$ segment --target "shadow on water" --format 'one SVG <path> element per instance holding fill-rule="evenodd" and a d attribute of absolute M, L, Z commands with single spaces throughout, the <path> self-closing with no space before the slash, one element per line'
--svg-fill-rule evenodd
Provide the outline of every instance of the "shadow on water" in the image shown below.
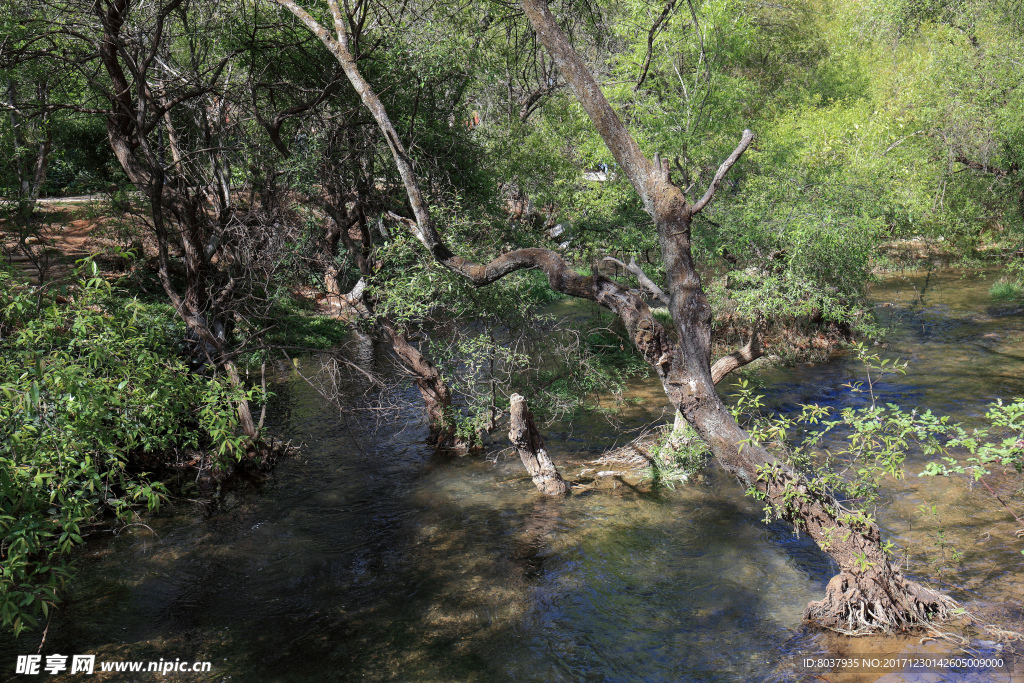
<path fill-rule="evenodd" d="M 135 526 L 116 537 L 90 540 L 65 606 L 53 619 L 44 653 L 89 653 L 101 660 L 210 660 L 214 671 L 204 677 L 172 673 L 173 680 L 307 681 L 336 680 L 465 681 L 732 681 L 797 679 L 797 657 L 837 647 L 836 642 L 801 627 L 805 603 L 820 597 L 835 569 L 823 553 L 782 524 L 763 525 L 761 510 L 724 474 L 712 469 L 705 484 L 648 492 L 621 487 L 555 500 L 539 497 L 511 453 L 495 451 L 487 459 L 440 457 L 421 445 L 426 433 L 417 411 L 404 411 L 379 429 L 371 415 L 339 417 L 303 381 L 293 379 L 283 386 L 271 417 L 274 432 L 306 445 L 299 457 L 282 463 L 260 491 L 227 494 L 222 507 L 211 516 L 184 502 L 148 521 L 154 533 Z M 1011 367 L 1024 332 L 1018 316 L 991 314 L 974 283 L 956 296 L 947 293 L 955 279 L 935 276 L 910 307 L 897 280 L 874 293 L 885 315 L 901 315 L 885 353 L 912 358 L 910 374 L 878 384 L 885 401 L 953 410 L 960 419 L 977 417 L 990 399 L 1022 394 L 1021 367 Z M 964 481 L 910 479 L 889 487 L 880 523 L 908 552 L 910 574 L 944 583 L 960 597 L 988 603 L 1021 600 L 1011 523 Z M 781 411 L 811 401 L 842 407 L 858 400 L 840 387 L 860 371 L 848 362 L 767 372 L 767 398 Z M 561 460 L 603 450 L 622 436 L 605 422 L 591 421 L 546 429 L 550 452 Z M 634 388 L 646 402 L 629 417 L 639 425 L 661 412 L 665 398 L 650 382 Z M 958 567 L 938 567 L 939 535 L 962 546 Z M 38 634 L 0 647 L 5 662 L 37 649 Z M 915 508 L 938 500 L 941 517 L 923 519 Z"/>

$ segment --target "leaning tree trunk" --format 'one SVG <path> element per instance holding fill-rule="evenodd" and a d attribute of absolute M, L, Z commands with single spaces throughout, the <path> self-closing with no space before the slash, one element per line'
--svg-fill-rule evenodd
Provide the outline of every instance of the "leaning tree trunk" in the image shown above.
<path fill-rule="evenodd" d="M 450 389 L 437 367 L 408 339 L 406 332 L 387 317 L 381 317 L 381 325 L 399 362 L 410 374 L 423 399 L 429 427 L 428 444 L 440 449 L 458 447 L 455 424 L 452 418 L 452 398 Z M 328 234 L 328 247 L 333 257 L 339 241 L 344 245 L 357 266 L 362 277 L 359 283 L 348 296 L 338 295 L 338 301 L 350 304 L 357 315 L 361 317 L 372 316 L 373 302 L 362 299 L 365 283 L 374 276 L 376 266 L 370 256 L 373 243 L 366 225 L 361 197 L 356 199 L 351 212 L 347 214 L 329 198 L 323 203 L 335 227 Z M 359 227 L 360 241 L 356 242 L 348 232 L 354 225 Z M 329 272 L 325 276 L 325 283 L 329 288 L 333 279 Z M 333 287 L 338 290 L 335 278 Z"/>
<path fill-rule="evenodd" d="M 557 25 L 544 0 L 522 0 L 524 8 L 541 41 L 571 85 L 597 129 L 641 197 L 648 212 L 655 218 L 664 263 L 672 317 L 679 341 L 673 345 L 655 333 L 646 319 L 635 327 L 634 340 L 640 348 L 655 343 L 645 356 L 661 350 L 655 365 L 667 396 L 707 443 L 720 463 L 748 486 L 764 494 L 779 515 L 812 537 L 840 565 L 842 572 L 830 582 L 825 600 L 809 604 L 805 616 L 826 627 L 850 630 L 900 628 L 947 616 L 955 602 L 906 580 L 883 551 L 878 526 L 858 515 L 848 515 L 832 496 L 813 493 L 799 474 L 757 445 L 750 443 L 750 435 L 741 429 L 716 393 L 710 365 L 711 341 L 711 310 L 693 261 L 690 240 L 691 219 L 710 202 L 723 178 L 751 143 L 753 135 L 745 130 L 741 143 L 718 170 L 703 196 L 692 204 L 670 178 L 668 161 L 655 155 L 653 164 L 644 156 L 603 95 L 600 88 Z"/>
<path fill-rule="evenodd" d="M 710 367 L 711 337 L 711 311 L 692 257 L 690 235 L 691 219 L 711 201 L 721 181 L 752 141 L 752 134 L 745 130 L 741 143 L 718 170 L 703 196 L 691 204 L 682 190 L 671 182 L 668 162 L 655 155 L 653 164 L 644 156 L 603 95 L 600 88 L 557 25 L 544 0 L 523 0 L 522 4 L 541 41 L 568 80 L 597 129 L 641 197 L 648 212 L 655 218 L 664 263 L 672 317 L 679 341 L 673 345 L 655 333 L 647 319 L 634 327 L 634 340 L 640 348 L 655 343 L 645 354 L 648 358 L 661 351 L 655 364 L 667 396 L 707 443 L 721 464 L 749 487 L 763 493 L 779 515 L 812 537 L 841 566 L 841 574 L 830 582 L 825 600 L 809 605 L 804 615 L 826 627 L 855 631 L 867 629 L 893 630 L 948 616 L 955 603 L 947 597 L 921 587 L 904 578 L 883 550 L 878 526 L 859 515 L 849 515 L 832 496 L 812 492 L 801 475 L 750 440 L 750 435 L 741 429 L 716 393 Z"/>
<path fill-rule="evenodd" d="M 408 339 L 405 333 L 389 320 L 384 319 L 383 326 L 389 337 L 394 351 L 403 365 L 412 373 L 413 383 L 417 386 L 423 399 L 429 425 L 428 443 L 438 448 L 452 448 L 456 441 L 455 425 L 452 419 L 452 397 L 447 385 L 436 366 L 427 359 Z"/>
<path fill-rule="evenodd" d="M 949 616 L 956 603 L 947 597 L 921 587 L 902 576 L 883 550 L 878 525 L 846 510 L 832 496 L 813 492 L 799 473 L 750 440 L 717 395 L 711 369 L 711 310 L 694 263 L 690 243 L 691 219 L 712 200 L 720 183 L 754 138 L 745 130 L 740 144 L 718 170 L 704 194 L 694 203 L 670 179 L 668 162 L 656 154 L 653 163 L 644 156 L 542 0 L 522 0 L 522 5 L 538 36 L 573 89 L 592 122 L 655 220 L 667 279 L 669 306 L 678 342 L 673 340 L 640 297 L 597 272 L 585 277 L 569 268 L 559 253 L 530 247 L 507 253 L 486 264 L 475 264 L 451 252 L 433 222 L 411 162 L 377 94 L 362 76 L 348 46 L 347 20 L 336 0 L 327 0 L 334 19 L 335 37 L 293 0 L 275 0 L 299 18 L 333 53 L 388 141 L 416 220 L 409 227 L 434 260 L 480 287 L 521 269 L 541 268 L 546 274 L 551 288 L 561 293 L 595 301 L 618 315 L 640 353 L 656 372 L 669 399 L 708 444 L 720 463 L 748 487 L 763 494 L 778 514 L 812 537 L 839 565 L 842 572 L 829 583 L 825 599 L 808 605 L 805 616 L 823 626 L 847 631 L 894 630 Z"/>

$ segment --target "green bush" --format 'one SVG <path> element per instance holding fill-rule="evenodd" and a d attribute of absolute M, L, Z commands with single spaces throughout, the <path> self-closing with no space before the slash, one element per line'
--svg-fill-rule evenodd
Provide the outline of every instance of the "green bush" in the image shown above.
<path fill-rule="evenodd" d="M 678 484 L 684 484 L 706 465 L 711 450 L 690 424 L 684 420 L 677 420 L 676 424 L 658 442 L 652 452 L 652 460 L 647 475 L 654 483 L 672 489 Z"/>
<path fill-rule="evenodd" d="M 969 428 L 929 411 L 905 410 L 891 403 L 882 404 L 874 388 L 884 374 L 904 373 L 907 363 L 882 358 L 860 342 L 853 349 L 865 369 L 864 380 L 844 384 L 853 394 L 861 394 L 868 404 L 862 408 L 846 407 L 839 411 L 815 404 L 801 405 L 801 412 L 786 416 L 767 416 L 762 396 L 756 395 L 752 386 L 742 380 L 732 411 L 751 436 L 750 441 L 764 446 L 806 476 L 809 491 L 834 496 L 844 507 L 840 518 L 872 524 L 884 479 L 902 479 L 907 475 L 906 455 L 913 450 L 929 459 L 919 476 L 966 474 L 978 481 L 996 468 L 1013 467 L 1018 473 L 1024 470 L 1024 439 L 1019 438 L 1024 425 L 1024 399 L 991 403 L 985 417 L 989 426 Z M 796 490 L 786 493 L 781 508 L 767 502 L 766 494 L 752 486 L 747 493 L 765 502 L 766 523 L 776 516 L 782 517 L 804 494 Z M 775 463 L 769 463 L 759 468 L 759 480 L 774 477 Z M 884 547 L 891 552 L 891 542 Z"/>
<path fill-rule="evenodd" d="M 156 510 L 166 493 L 165 487 L 132 466 L 133 456 L 148 453 L 162 454 L 177 448 L 209 448 L 227 456 L 241 454 L 236 415 L 230 401 L 237 397 L 224 381 L 190 374 L 178 351 L 184 330 L 169 307 L 144 304 L 117 291 L 97 275 L 93 264 L 91 278 L 81 286 L 65 287 L 59 295 L 51 289 L 33 289 L 17 284 L 10 271 L 0 270 L 0 536 L 0 624 L 17 632 L 36 625 L 58 599 L 58 591 L 71 574 L 71 554 L 91 526 L 106 519 L 125 524 L 141 509 Z"/>

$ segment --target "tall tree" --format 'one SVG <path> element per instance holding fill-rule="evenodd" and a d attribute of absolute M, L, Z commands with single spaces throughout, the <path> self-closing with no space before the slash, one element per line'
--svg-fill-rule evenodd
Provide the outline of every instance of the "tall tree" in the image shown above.
<path fill-rule="evenodd" d="M 745 130 L 738 146 L 720 166 L 702 196 L 693 198 L 671 181 L 669 162 L 658 154 L 648 160 L 605 97 L 599 84 L 559 27 L 545 0 L 522 0 L 522 6 L 539 39 L 574 92 L 624 174 L 628 177 L 655 223 L 663 261 L 673 331 L 661 325 L 641 297 L 599 273 L 585 276 L 571 269 L 559 253 L 539 248 L 518 249 L 480 265 L 453 253 L 435 225 L 412 163 L 379 96 L 363 76 L 351 52 L 348 21 L 336 0 L 327 0 L 333 22 L 332 33 L 294 0 L 274 0 L 294 14 L 329 48 L 385 136 L 402 178 L 413 217 L 406 224 L 434 260 L 478 286 L 485 286 L 521 269 L 543 269 L 554 291 L 594 301 L 617 314 L 636 347 L 658 376 L 670 401 L 708 444 L 720 463 L 747 487 L 763 496 L 779 515 L 810 536 L 838 562 L 842 572 L 830 581 L 824 600 L 809 604 L 805 616 L 824 626 L 846 630 L 903 628 L 948 616 L 955 604 L 951 599 L 904 578 L 882 547 L 880 530 L 871 518 L 846 510 L 832 495 L 814 490 L 802 475 L 754 442 L 738 424 L 716 392 L 711 369 L 711 312 L 691 250 L 691 222 L 712 200 L 724 178 L 751 144 L 754 134 Z"/>
<path fill-rule="evenodd" d="M 119 165 L 147 202 L 149 227 L 156 243 L 158 272 L 163 289 L 187 328 L 186 342 L 195 368 L 204 366 L 227 375 L 237 389 L 243 386 L 235 360 L 243 344 L 233 338 L 233 327 L 244 322 L 250 337 L 259 335 L 281 293 L 273 275 L 287 259 L 287 226 L 258 209 L 240 210 L 231 182 L 247 168 L 236 166 L 245 131 L 232 89 L 242 82 L 233 66 L 235 52 L 223 43 L 227 15 L 222 9 L 179 0 L 142 4 L 124 0 L 104 0 L 86 7 L 63 0 L 52 0 L 37 7 L 31 19 L 36 29 L 35 45 L 50 45 L 39 57 L 75 70 L 104 105 L 91 111 L 105 116 L 108 141 Z M 247 400 L 239 399 L 236 406 L 242 431 L 254 441 L 260 432 Z M 65 42 L 56 46 L 54 36 Z"/>

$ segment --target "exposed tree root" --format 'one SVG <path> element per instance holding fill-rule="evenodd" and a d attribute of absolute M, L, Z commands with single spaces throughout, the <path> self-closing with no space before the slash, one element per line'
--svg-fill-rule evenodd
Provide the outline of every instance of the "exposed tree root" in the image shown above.
<path fill-rule="evenodd" d="M 906 631 L 930 625 L 934 621 L 945 621 L 952 617 L 959 604 L 951 598 L 923 587 L 905 578 L 898 570 L 887 566 L 883 571 L 871 569 L 863 573 L 842 572 L 830 580 L 823 600 L 810 602 L 804 613 L 805 620 L 813 622 L 818 626 L 849 635 L 883 632 L 888 633 Z"/>

